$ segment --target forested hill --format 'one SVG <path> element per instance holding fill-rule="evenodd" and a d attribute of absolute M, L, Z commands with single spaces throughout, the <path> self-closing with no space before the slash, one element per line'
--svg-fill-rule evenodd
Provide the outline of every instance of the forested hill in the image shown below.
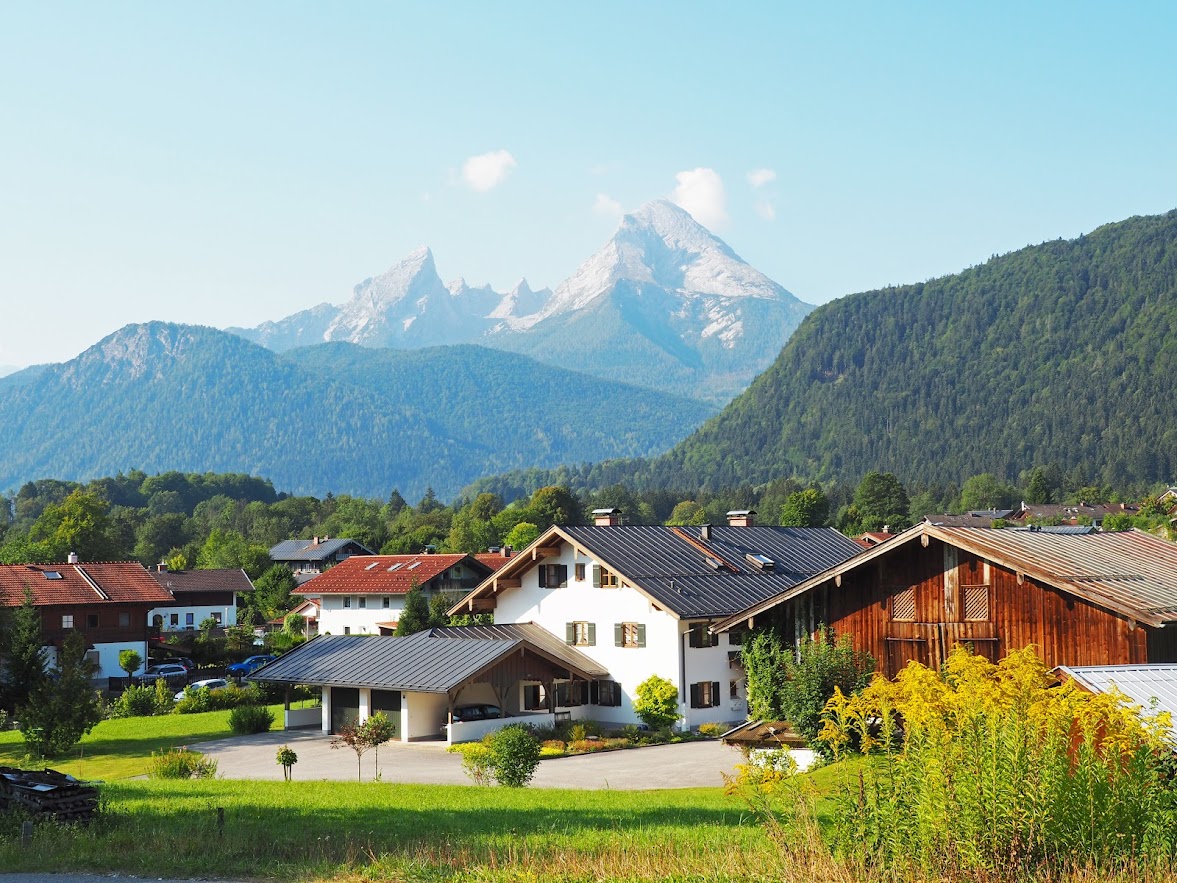
<path fill-rule="evenodd" d="M 721 413 L 655 463 L 638 467 L 643 483 L 680 487 L 723 487 L 791 475 L 854 481 L 870 470 L 892 471 L 910 481 L 954 481 L 985 471 L 1013 480 L 1021 469 L 1048 463 L 1079 464 L 1108 484 L 1174 479 L 1177 467 L 1177 213 L 1111 223 L 1075 240 L 1050 242 L 1001 256 L 961 273 L 923 283 L 848 296 L 817 309 L 802 323 L 773 365 Z"/>
<path fill-rule="evenodd" d="M 414 497 L 430 486 L 445 498 L 480 476 L 505 469 L 662 452 L 712 413 L 705 404 L 544 366 L 524 357 L 471 347 L 424 350 L 410 354 L 333 344 L 281 356 L 217 329 L 155 323 L 124 327 L 68 363 L 28 369 L 0 380 L 0 491 L 39 478 L 85 479 L 131 469 L 234 472 L 262 475 L 294 493 L 346 493 L 385 498 L 394 487 Z"/>

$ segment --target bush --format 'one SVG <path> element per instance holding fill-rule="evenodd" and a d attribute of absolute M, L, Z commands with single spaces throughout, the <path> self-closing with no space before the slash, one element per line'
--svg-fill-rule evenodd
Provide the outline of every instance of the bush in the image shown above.
<path fill-rule="evenodd" d="M 206 688 L 188 689 L 182 699 L 175 703 L 174 711 L 179 714 L 188 714 L 236 708 L 245 705 L 260 705 L 265 700 L 261 692 L 253 683 L 243 688 L 233 685 L 216 690 Z"/>
<path fill-rule="evenodd" d="M 240 735 L 256 734 L 269 731 L 274 721 L 274 714 L 268 708 L 258 705 L 242 705 L 232 710 L 229 719 L 229 726 L 233 733 Z"/>
<path fill-rule="evenodd" d="M 551 739 L 542 741 L 541 748 L 544 750 L 563 753 L 566 749 L 567 746 L 565 741 L 557 739 Z"/>
<path fill-rule="evenodd" d="M 653 675 L 637 686 L 635 693 L 634 711 L 643 722 L 653 730 L 669 729 L 679 718 L 678 707 L 678 688 L 670 681 L 657 675 Z"/>
<path fill-rule="evenodd" d="M 576 740 L 568 743 L 568 752 L 580 754 L 597 752 L 605 749 L 606 743 L 599 740 L 589 740 Z"/>
<path fill-rule="evenodd" d="M 488 786 L 494 783 L 494 755 L 489 743 L 490 733 L 483 742 L 465 743 L 450 746 L 447 750 L 452 753 L 456 753 L 462 755 L 462 765 L 464 773 L 478 786 Z"/>
<path fill-rule="evenodd" d="M 487 742 L 492 755 L 491 761 L 495 777 L 500 784 L 510 787 L 521 787 L 526 785 L 533 777 L 540 758 L 541 745 L 524 725 L 511 725 L 502 728 L 489 735 Z"/>
<path fill-rule="evenodd" d="M 939 673 L 912 662 L 892 682 L 879 676 L 858 696 L 846 697 L 839 690 L 830 702 L 823 737 L 838 754 L 855 741 L 883 756 L 850 784 L 848 798 L 838 811 L 837 839 L 841 851 L 869 864 L 890 868 L 916 866 L 933 875 L 960 878 L 962 868 L 972 879 L 1015 878 L 1070 866 L 1106 869 L 1155 858 L 1170 862 L 1177 847 L 1177 789 L 1169 769 L 1172 748 L 1166 720 L 1143 718 L 1117 694 L 1088 694 L 1069 683 L 1060 688 L 1032 647 L 1012 653 L 997 665 L 957 647 Z"/>
<path fill-rule="evenodd" d="M 198 753 L 182 747 L 170 751 L 153 753 L 148 769 L 148 777 L 154 779 L 210 779 L 215 777 L 217 769 L 217 760 L 205 758 Z"/>
<path fill-rule="evenodd" d="M 717 738 L 727 731 L 723 725 L 716 723 L 708 722 L 698 726 L 697 731 L 700 736 L 708 738 Z"/>
<path fill-rule="evenodd" d="M 122 693 L 111 705 L 109 711 L 110 716 L 119 718 L 143 716 L 150 716 L 157 713 L 156 696 L 154 687 L 131 685 L 125 688 Z"/>

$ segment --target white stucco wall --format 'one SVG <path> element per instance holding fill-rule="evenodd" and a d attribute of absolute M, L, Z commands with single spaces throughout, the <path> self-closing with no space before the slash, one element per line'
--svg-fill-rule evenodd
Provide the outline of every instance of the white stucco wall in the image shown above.
<path fill-rule="evenodd" d="M 674 616 L 657 609 L 643 594 L 630 587 L 594 588 L 592 584 L 593 565 L 601 563 L 585 555 L 580 555 L 566 543 L 558 557 L 544 558 L 536 564 L 565 564 L 568 568 L 568 586 L 564 588 L 539 588 L 538 567 L 532 567 L 523 574 L 521 587 L 502 590 L 498 596 L 494 616 L 497 623 L 536 622 L 564 641 L 567 622 L 591 622 L 596 624 L 596 645 L 576 648 L 608 668 L 612 679 L 621 684 L 622 702 L 621 707 L 579 706 L 571 709 L 573 719 L 590 718 L 604 722 L 622 724 L 639 722 L 632 707 L 636 686 L 653 674 L 665 677 L 680 687 L 680 712 L 687 714 L 686 699 L 680 675 L 680 623 Z M 646 647 L 615 647 L 614 624 L 631 622 L 646 625 Z M 576 581 L 576 564 L 584 564 L 585 579 Z"/>
<path fill-rule="evenodd" d="M 217 613 L 221 615 L 221 627 L 235 626 L 237 622 L 237 611 L 235 605 L 203 605 L 185 606 L 173 605 L 171 606 L 154 608 L 147 614 L 147 625 L 152 627 L 156 614 L 163 617 L 162 629 L 166 631 L 187 630 L 198 630 L 201 622 Z M 177 618 L 177 623 L 173 626 L 170 619 L 174 614 Z M 187 623 L 187 614 L 192 614 L 192 624 Z"/>
<path fill-rule="evenodd" d="M 119 667 L 119 655 L 121 651 L 129 649 L 138 653 L 143 661 L 147 660 L 148 649 L 146 641 L 138 641 L 129 640 L 107 643 L 97 643 L 92 649 L 97 652 L 99 668 L 93 677 L 94 681 L 100 680 L 104 681 L 110 677 L 125 677 L 127 673 Z M 144 667 L 140 666 L 139 672 L 145 671 Z"/>
<path fill-rule="evenodd" d="M 323 594 L 319 618 L 319 634 L 346 635 L 345 629 L 350 628 L 350 634 L 381 634 L 377 623 L 397 621 L 404 606 L 405 595 L 349 595 L 351 607 L 344 607 L 344 595 Z M 366 603 L 362 609 L 358 603 L 362 597 Z M 388 607 L 383 607 L 385 597 L 389 603 Z"/>
<path fill-rule="evenodd" d="M 680 639 L 684 647 L 685 679 L 684 694 L 686 698 L 685 725 L 693 729 L 703 723 L 734 723 L 746 720 L 747 714 L 746 679 L 742 668 L 729 664 L 729 652 L 740 650 L 740 645 L 730 644 L 730 634 L 720 634 L 718 646 L 694 648 L 689 646 L 689 636 L 690 622 L 680 622 Z M 708 708 L 690 708 L 690 684 L 704 682 L 719 682 L 720 705 Z M 736 681 L 737 698 L 733 700 L 730 695 L 732 681 Z"/>
<path fill-rule="evenodd" d="M 444 694 L 404 692 L 402 696 L 402 719 L 404 723 L 403 736 L 405 740 L 424 737 L 435 737 L 440 735 L 442 726 L 448 719 L 448 700 Z"/>

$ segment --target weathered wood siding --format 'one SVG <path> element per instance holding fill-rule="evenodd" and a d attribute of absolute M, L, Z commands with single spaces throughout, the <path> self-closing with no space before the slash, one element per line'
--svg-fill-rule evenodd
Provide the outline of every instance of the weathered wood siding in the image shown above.
<path fill-rule="evenodd" d="M 1131 622 L 1120 615 L 1027 578 L 1020 583 L 1015 572 L 932 538 L 926 547 L 913 541 L 843 576 L 840 588 L 832 581 L 809 595 L 819 604 L 818 620 L 830 624 L 838 634 L 851 634 L 856 647 L 869 651 L 878 661 L 880 669 L 890 676 L 913 659 L 930 666 L 939 666 L 955 644 L 971 643 L 975 651 L 996 661 L 1012 650 L 1034 644 L 1048 666 L 1120 664 L 1177 661 L 1177 639 Z M 811 629 L 815 614 L 803 609 L 799 598 L 785 611 L 786 629 Z"/>

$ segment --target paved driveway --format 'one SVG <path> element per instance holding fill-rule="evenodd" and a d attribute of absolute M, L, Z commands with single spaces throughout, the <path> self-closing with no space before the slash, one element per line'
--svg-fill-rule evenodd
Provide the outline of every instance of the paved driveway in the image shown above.
<path fill-rule="evenodd" d="M 741 757 L 737 751 L 713 740 L 541 760 L 532 787 L 633 790 L 722 786 L 724 773 L 731 773 Z M 293 771 L 295 780 L 356 780 L 357 764 L 354 752 L 347 748 L 331 749 L 331 738 L 317 731 L 294 730 L 231 738 L 192 746 L 218 762 L 218 775 L 231 779 L 281 779 L 283 770 L 274 762 L 277 748 L 288 744 L 300 757 Z M 438 784 L 471 784 L 462 770 L 460 755 L 448 753 L 443 743 L 388 743 L 379 749 L 379 771 L 383 782 Z M 375 756 L 370 750 L 362 758 L 362 776 L 365 781 L 373 780 Z"/>

